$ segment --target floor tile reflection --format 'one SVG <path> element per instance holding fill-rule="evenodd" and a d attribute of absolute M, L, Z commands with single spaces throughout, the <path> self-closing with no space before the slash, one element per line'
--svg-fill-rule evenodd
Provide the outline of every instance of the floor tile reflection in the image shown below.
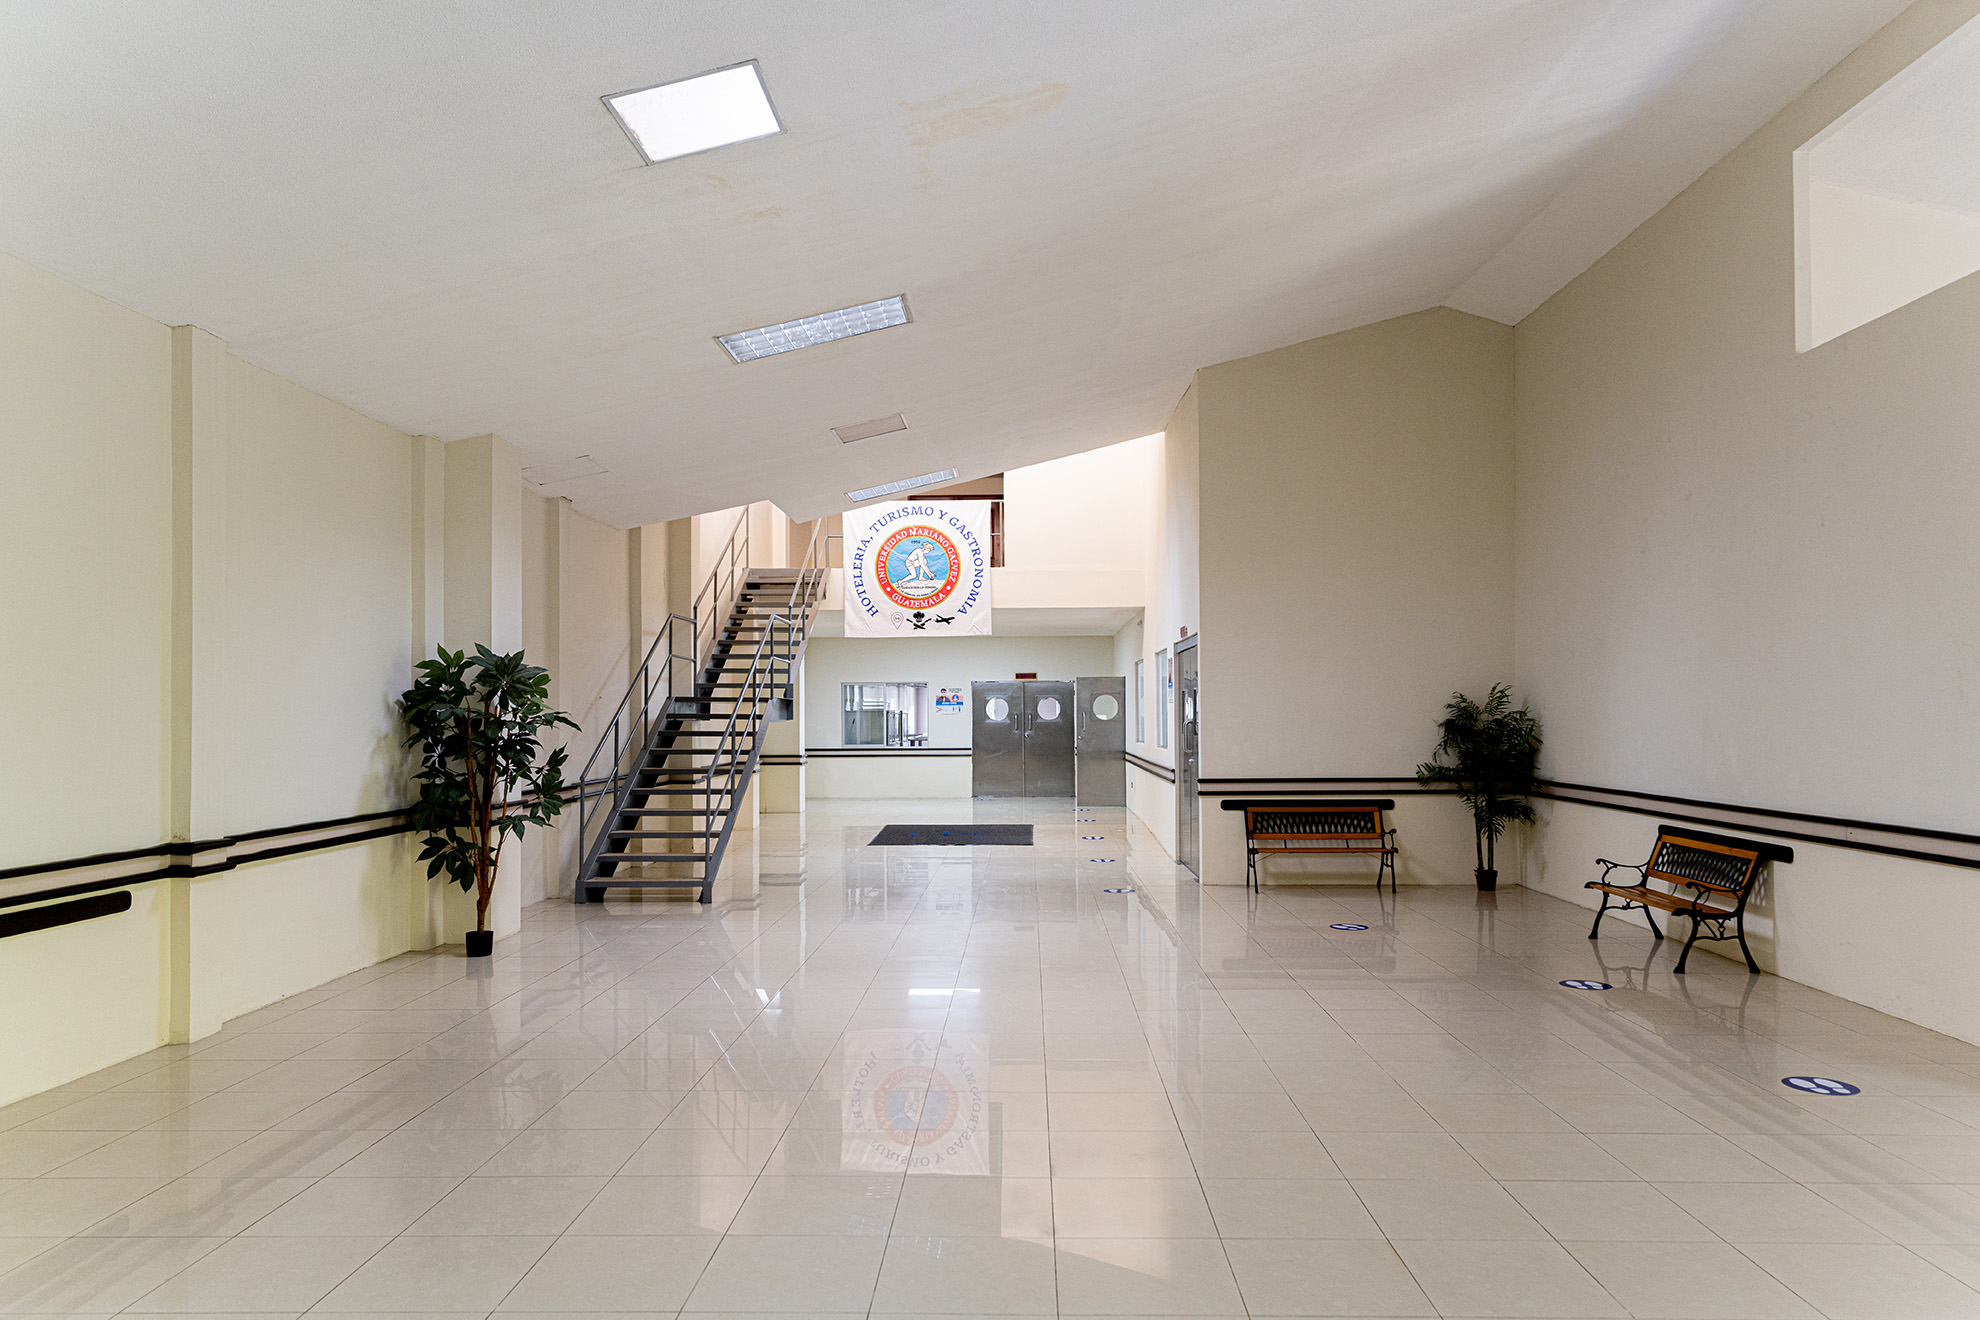
<path fill-rule="evenodd" d="M 1592 946 L 1584 910 L 1520 890 L 1202 889 L 1119 809 L 988 801 L 824 802 L 738 835 L 711 906 L 669 892 L 536 906 L 487 963 L 443 951 L 397 958 L 230 1023 L 215 1037 L 128 1062 L 0 1112 L 0 1315 L 432 1313 L 468 1316 L 1471 1316 L 1980 1317 L 1980 1050 L 1702 952 L 1677 979 L 1670 949 L 1619 923 Z M 869 848 L 878 824 L 963 820 L 1034 824 L 1032 848 Z M 1844 1076 L 1864 1089 L 1847 1100 L 1784 1093 L 1787 1073 Z M 1575 977 L 1615 983 L 1607 995 L 1562 990 Z"/>

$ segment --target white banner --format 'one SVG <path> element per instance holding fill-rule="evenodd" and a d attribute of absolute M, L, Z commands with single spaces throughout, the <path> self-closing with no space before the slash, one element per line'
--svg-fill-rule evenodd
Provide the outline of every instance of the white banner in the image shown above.
<path fill-rule="evenodd" d="M 897 636 L 983 635 L 991 633 L 989 501 L 919 502 L 881 504 L 847 512 L 843 517 L 845 541 L 845 635 L 854 637 Z"/>

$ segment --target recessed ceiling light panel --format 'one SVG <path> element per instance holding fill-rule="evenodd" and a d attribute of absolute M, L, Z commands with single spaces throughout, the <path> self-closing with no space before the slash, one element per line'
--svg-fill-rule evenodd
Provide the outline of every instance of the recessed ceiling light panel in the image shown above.
<path fill-rule="evenodd" d="M 897 413 L 888 416 L 846 426 L 833 428 L 834 433 L 843 445 L 883 435 L 905 431 L 908 427 L 903 414 Z"/>
<path fill-rule="evenodd" d="M 848 492 L 849 498 L 857 502 L 862 502 L 925 487 L 943 484 L 954 480 L 957 474 L 955 469 L 947 469 L 870 488 Z"/>
<path fill-rule="evenodd" d="M 750 62 L 655 86 L 607 96 L 601 98 L 650 165 L 781 132 L 782 127 L 764 89 L 756 62 Z"/>
<path fill-rule="evenodd" d="M 761 358 L 908 323 L 911 319 L 902 294 L 882 300 L 718 337 L 721 344 L 738 364 Z"/>

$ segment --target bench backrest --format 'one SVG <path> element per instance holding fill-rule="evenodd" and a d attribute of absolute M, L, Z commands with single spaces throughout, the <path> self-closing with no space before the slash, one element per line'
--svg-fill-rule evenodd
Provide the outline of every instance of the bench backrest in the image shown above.
<path fill-rule="evenodd" d="M 1646 877 L 1676 884 L 1695 887 L 1733 897 L 1743 896 L 1753 881 L 1767 852 L 1762 845 L 1738 846 L 1745 841 L 1660 833 L 1646 868 Z"/>
<path fill-rule="evenodd" d="M 1292 840 L 1367 840 L 1384 838 L 1383 810 L 1373 807 L 1334 809 L 1271 806 L 1245 808 L 1246 835 L 1252 839 Z"/>

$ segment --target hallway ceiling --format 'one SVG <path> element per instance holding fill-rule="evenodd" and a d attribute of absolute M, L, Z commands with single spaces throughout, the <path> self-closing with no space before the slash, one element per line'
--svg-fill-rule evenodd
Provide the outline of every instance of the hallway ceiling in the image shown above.
<path fill-rule="evenodd" d="M 600 520 L 629 526 L 769 497 L 800 518 L 847 506 L 846 491 L 952 466 L 966 479 L 1158 431 L 1196 368 L 1438 304 L 1516 322 L 1905 6 L 1901 0 L 1008 0 L 993 3 L 556 0 L 106 0 L 88 5 L 17 2 L 0 7 L 0 248 L 164 322 L 205 326 L 248 360 L 407 431 L 450 439 L 496 431 L 538 465 L 589 455 L 610 471 L 548 488 Z M 786 132 L 647 168 L 598 97 L 755 59 Z M 905 293 L 913 324 L 737 366 L 714 336 Z M 829 429 L 898 412 L 908 431 L 842 446 Z"/>

